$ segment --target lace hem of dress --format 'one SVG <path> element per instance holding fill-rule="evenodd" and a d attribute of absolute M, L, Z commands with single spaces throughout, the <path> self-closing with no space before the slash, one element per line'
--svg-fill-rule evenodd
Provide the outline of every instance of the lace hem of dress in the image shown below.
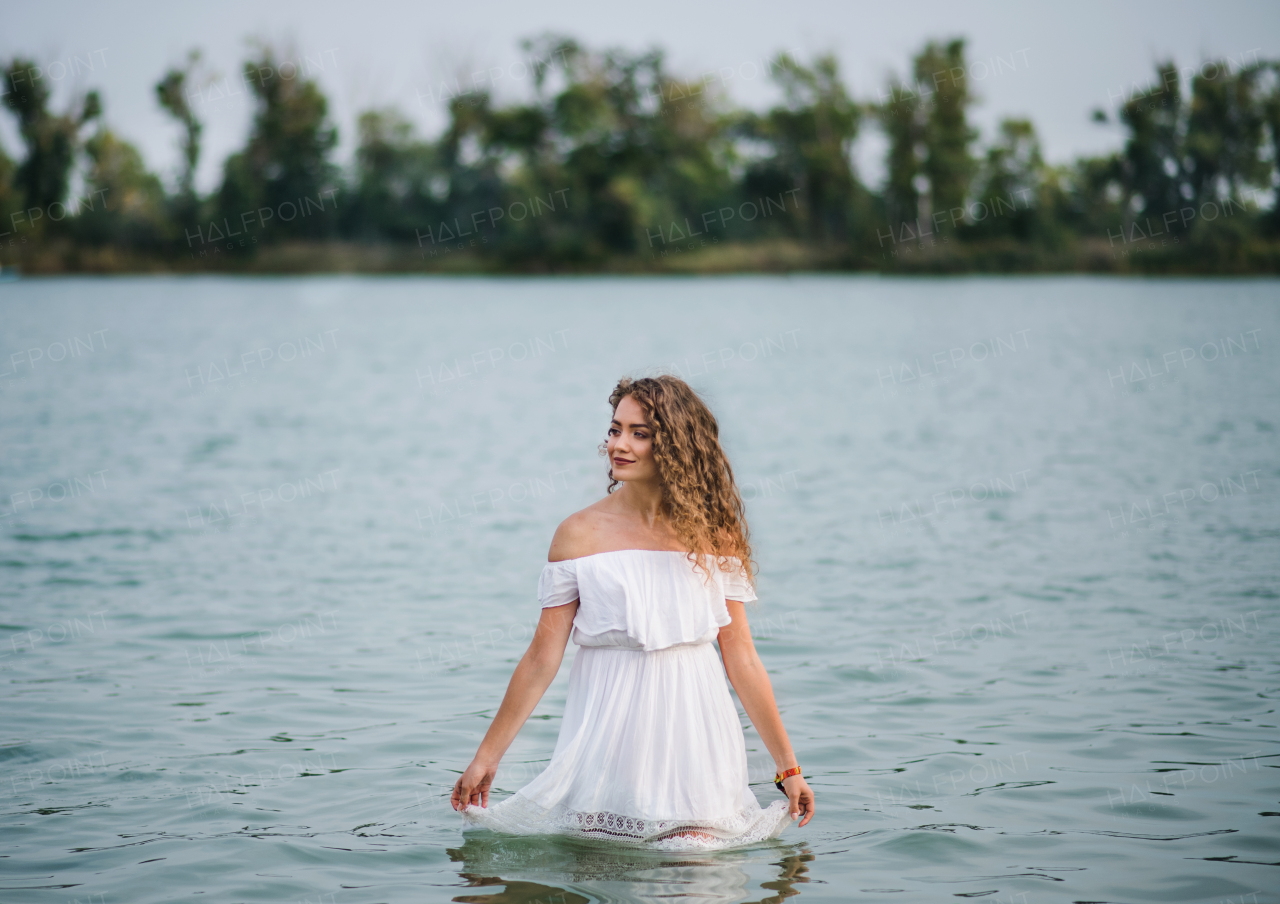
<path fill-rule="evenodd" d="M 645 819 L 608 812 L 578 812 L 563 806 L 546 809 L 518 793 L 488 808 L 469 806 L 461 812 L 468 825 L 514 834 L 565 834 L 588 838 L 614 840 L 664 850 L 706 850 L 747 845 L 775 837 L 792 822 L 786 801 L 773 801 L 768 808 L 746 808 L 732 815 L 715 819 L 665 820 Z"/>

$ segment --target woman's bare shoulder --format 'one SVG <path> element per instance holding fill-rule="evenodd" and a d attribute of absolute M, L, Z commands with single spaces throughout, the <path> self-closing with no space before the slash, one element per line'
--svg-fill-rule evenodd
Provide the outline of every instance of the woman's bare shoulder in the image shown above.
<path fill-rule="evenodd" d="M 557 528 L 552 540 L 547 560 L 553 562 L 583 557 L 608 548 L 607 543 L 609 517 L 606 506 L 608 496 L 567 517 Z"/>

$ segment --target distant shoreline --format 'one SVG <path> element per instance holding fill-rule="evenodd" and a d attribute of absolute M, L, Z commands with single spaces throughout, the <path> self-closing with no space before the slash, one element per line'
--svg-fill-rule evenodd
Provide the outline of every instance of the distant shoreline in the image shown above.
<path fill-rule="evenodd" d="M 744 243 L 726 242 L 710 247 L 626 256 L 587 262 L 547 261 L 536 258 L 509 260 L 462 251 L 437 252 L 433 258 L 413 245 L 376 245 L 347 242 L 295 242 L 244 249 L 206 249 L 202 256 L 160 256 L 130 252 L 111 246 L 95 248 L 58 242 L 31 249 L 0 263 L 0 277 L 75 274 L 211 273 L 297 275 L 315 273 L 486 275 L 682 275 L 819 272 L 897 275 L 1110 274 L 1116 275 L 1237 276 L 1280 274 L 1280 240 L 1256 239 L 1228 249 L 1184 243 L 1169 248 L 1153 243 L 1133 243 L 1119 247 L 1103 239 L 1084 239 L 1055 252 L 1011 242 L 959 243 L 946 247 L 900 245 L 873 255 L 842 245 L 815 246 L 789 239 Z"/>

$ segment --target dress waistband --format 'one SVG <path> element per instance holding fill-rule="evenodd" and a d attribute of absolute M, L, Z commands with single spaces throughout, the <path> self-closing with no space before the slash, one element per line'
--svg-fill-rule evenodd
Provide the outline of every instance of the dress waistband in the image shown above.
<path fill-rule="evenodd" d="M 645 648 L 640 641 L 621 630 L 610 630 L 597 635 L 584 634 L 579 628 L 574 628 L 571 639 L 581 647 L 595 649 L 615 649 L 644 652 Z M 706 645 L 714 641 L 718 633 L 717 628 L 693 640 L 661 648 L 663 650 L 681 647 Z"/>

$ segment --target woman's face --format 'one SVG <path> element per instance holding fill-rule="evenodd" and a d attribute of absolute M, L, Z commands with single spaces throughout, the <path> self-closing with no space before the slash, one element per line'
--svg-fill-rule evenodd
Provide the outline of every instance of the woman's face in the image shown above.
<path fill-rule="evenodd" d="M 644 410 L 632 396 L 626 396 L 619 403 L 614 413 L 608 433 L 607 450 L 611 466 L 611 476 L 618 481 L 639 481 L 656 479 L 658 475 L 656 463 L 653 456 L 653 430 L 646 420 Z"/>

